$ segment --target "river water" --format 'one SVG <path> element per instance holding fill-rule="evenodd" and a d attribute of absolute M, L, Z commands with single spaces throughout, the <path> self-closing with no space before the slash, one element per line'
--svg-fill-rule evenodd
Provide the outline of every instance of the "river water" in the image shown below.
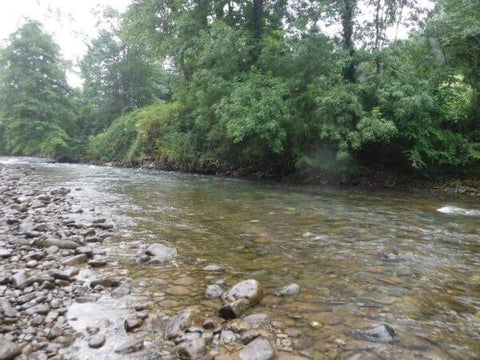
<path fill-rule="evenodd" d="M 259 309 L 289 327 L 297 329 L 301 335 L 293 344 L 296 349 L 317 359 L 334 358 L 361 346 L 351 335 L 351 330 L 378 324 L 388 324 L 394 329 L 399 341 L 395 346 L 374 348 L 368 357 L 356 357 L 351 359 L 480 359 L 480 204 L 477 198 L 452 195 L 303 187 L 148 170 L 49 163 L 45 160 L 28 158 L 0 158 L 0 164 L 30 168 L 47 186 L 65 186 L 74 190 L 84 209 L 94 208 L 116 223 L 117 241 L 165 242 L 177 247 L 182 258 L 222 264 L 229 270 L 224 277 L 228 284 L 240 279 L 255 278 L 263 284 L 267 295 Z M 133 277 L 155 279 L 159 273 L 158 269 L 126 261 L 122 266 L 128 268 Z M 302 293 L 294 298 L 279 298 L 272 295 L 275 290 L 292 282 L 300 283 Z M 182 305 L 197 304 L 202 300 L 203 286 L 194 295 L 181 297 Z M 190 275 L 198 278 L 199 286 L 205 282 L 204 274 L 192 270 Z"/>

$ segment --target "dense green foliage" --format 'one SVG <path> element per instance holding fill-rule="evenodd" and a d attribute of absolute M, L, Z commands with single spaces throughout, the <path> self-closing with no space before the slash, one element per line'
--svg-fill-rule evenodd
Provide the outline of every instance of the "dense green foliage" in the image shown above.
<path fill-rule="evenodd" d="M 0 60 L 0 110 L 3 136 L 2 145 L 7 152 L 26 155 L 39 154 L 61 157 L 69 154 L 69 145 L 72 135 L 75 131 L 74 111 L 68 99 L 70 91 L 65 78 L 65 70 L 59 57 L 59 50 L 49 35 L 44 34 L 39 23 L 30 21 L 11 36 L 6 48 L 2 50 Z"/>
<path fill-rule="evenodd" d="M 256 173 L 282 175 L 297 171 L 358 174 L 367 169 L 425 172 L 475 168 L 480 158 L 480 7 L 477 0 L 437 0 L 429 12 L 409 0 L 315 0 L 293 1 L 247 0 L 135 0 L 115 26 L 100 31 L 80 65 L 85 82 L 82 91 L 66 92 L 53 99 L 49 121 L 39 125 L 36 116 L 16 115 L 20 108 L 35 101 L 39 108 L 52 101 L 25 94 L 18 97 L 9 85 L 9 78 L 29 65 L 10 61 L 9 57 L 20 56 L 24 59 L 37 55 L 13 52 L 16 34 L 2 54 L 2 122 L 0 132 L 5 132 L 3 143 L 8 152 L 61 155 L 68 147 L 84 158 L 135 164 L 150 161 L 165 168 L 199 171 Z M 65 75 L 59 70 L 48 75 L 63 83 Z M 407 40 L 398 40 L 398 34 L 410 28 L 411 34 Z M 8 92 L 20 105 L 8 100 Z M 71 129 L 78 129 L 72 142 Z M 328 24 L 338 32 L 326 31 Z M 43 146 L 33 142 L 43 138 Z"/>

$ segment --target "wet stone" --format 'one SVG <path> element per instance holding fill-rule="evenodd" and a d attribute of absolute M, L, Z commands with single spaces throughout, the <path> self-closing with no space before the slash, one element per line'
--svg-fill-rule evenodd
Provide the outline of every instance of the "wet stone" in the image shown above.
<path fill-rule="evenodd" d="M 165 329 L 164 336 L 166 339 L 170 340 L 182 335 L 184 331 L 196 323 L 200 321 L 201 314 L 199 308 L 191 307 L 193 308 L 188 308 L 173 318 L 171 320 L 168 324 Z"/>
<path fill-rule="evenodd" d="M 223 292 L 223 290 L 221 286 L 217 284 L 212 284 L 214 285 L 208 285 L 205 292 L 205 297 L 208 299 L 215 299 L 220 298 Z"/>
<path fill-rule="evenodd" d="M 180 343 L 177 347 L 176 352 L 178 357 L 183 360 L 192 360 L 199 359 L 204 356 L 207 352 L 207 348 L 205 340 L 202 338 L 194 338 L 196 339 L 187 340 Z"/>
<path fill-rule="evenodd" d="M 241 360 L 271 360 L 276 359 L 277 353 L 273 345 L 269 339 L 265 337 L 259 337 L 251 342 L 241 350 L 239 351 L 238 356 Z"/>
<path fill-rule="evenodd" d="M 355 339 L 365 341 L 377 343 L 395 343 L 395 333 L 393 329 L 388 325 L 380 325 L 372 329 L 366 330 L 354 330 L 350 333 Z"/>
<path fill-rule="evenodd" d="M 300 287 L 298 284 L 294 283 L 291 284 L 284 287 L 275 293 L 278 296 L 286 297 L 298 295 L 300 292 Z"/>
<path fill-rule="evenodd" d="M 21 349 L 19 346 L 12 342 L 2 337 L 0 337 L 0 360 L 12 360 L 18 355 L 21 353 Z"/>
<path fill-rule="evenodd" d="M 120 346 L 115 349 L 115 353 L 120 354 L 131 354 L 140 351 L 144 348 L 144 341 L 140 339 L 130 339 Z"/>
<path fill-rule="evenodd" d="M 104 345 L 106 341 L 106 337 L 102 334 L 99 334 L 92 336 L 89 341 L 88 344 L 90 348 L 94 348 L 95 349 L 100 348 Z"/>
<path fill-rule="evenodd" d="M 256 313 L 258 314 L 253 314 L 243 317 L 243 320 L 247 323 L 254 325 L 266 324 L 270 323 L 270 320 L 268 315 L 263 313 Z"/>
<path fill-rule="evenodd" d="M 222 295 L 222 298 L 225 303 L 229 303 L 235 301 L 239 299 L 247 299 L 251 305 L 255 305 L 259 304 L 263 297 L 263 290 L 261 285 L 258 281 L 253 279 L 250 279 L 239 282 Z"/>
<path fill-rule="evenodd" d="M 249 310 L 250 306 L 248 300 L 244 299 L 239 299 L 223 306 L 219 311 L 219 316 L 225 319 L 232 319 L 241 317 L 241 316 Z"/>
<path fill-rule="evenodd" d="M 225 271 L 225 268 L 223 266 L 216 264 L 209 264 L 203 268 L 204 271 L 213 272 L 220 272 Z"/>

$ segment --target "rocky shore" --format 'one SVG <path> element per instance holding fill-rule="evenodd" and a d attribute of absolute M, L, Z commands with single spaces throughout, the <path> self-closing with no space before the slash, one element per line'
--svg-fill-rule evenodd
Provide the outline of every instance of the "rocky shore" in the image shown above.
<path fill-rule="evenodd" d="M 292 341 L 267 314 L 255 313 L 255 307 L 262 301 L 263 293 L 262 285 L 256 280 L 250 279 L 239 282 L 226 291 L 221 277 L 202 290 L 211 310 L 206 312 L 204 307 L 189 307 L 182 309 L 179 304 L 168 304 L 163 292 L 154 292 L 154 298 L 144 292 L 149 282 L 130 278 L 127 271 L 118 269 L 118 250 L 123 247 L 112 240 L 115 234 L 114 225 L 93 209 L 79 209 L 74 195 L 75 189 L 61 188 L 47 189 L 25 169 L 0 165 L 0 359 L 113 359 L 117 358 L 208 359 L 240 359 L 244 360 L 303 359 L 292 350 Z M 137 244 L 126 244 L 125 254 L 142 266 L 157 266 L 160 271 L 176 271 L 183 266 L 176 249 L 161 243 Z M 166 292 L 186 296 L 194 285 L 194 279 L 176 274 Z M 223 265 L 209 264 L 200 269 L 212 278 L 224 272 Z M 293 296 L 301 292 L 298 284 L 292 284 L 278 291 L 278 296 Z M 166 283 L 160 280 L 160 287 Z M 156 306 L 159 300 L 162 308 Z"/>

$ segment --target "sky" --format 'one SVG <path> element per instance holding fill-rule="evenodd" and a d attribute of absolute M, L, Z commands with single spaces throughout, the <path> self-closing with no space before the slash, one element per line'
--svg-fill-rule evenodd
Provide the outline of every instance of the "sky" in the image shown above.
<path fill-rule="evenodd" d="M 74 62 L 85 54 L 87 49 L 85 40 L 95 37 L 97 30 L 97 17 L 94 13 L 103 7 L 109 6 L 120 11 L 124 11 L 132 0 L 0 0 L 0 40 L 3 44 L 10 34 L 23 24 L 26 18 L 37 20 L 44 24 L 45 31 L 52 35 L 61 49 L 63 58 Z M 68 74 L 69 83 L 73 86 L 81 86 L 81 81 L 74 68 Z"/>

